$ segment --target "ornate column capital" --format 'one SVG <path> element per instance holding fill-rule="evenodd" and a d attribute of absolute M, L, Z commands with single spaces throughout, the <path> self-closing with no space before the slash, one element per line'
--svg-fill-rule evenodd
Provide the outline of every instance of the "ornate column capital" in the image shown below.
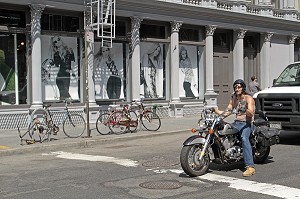
<path fill-rule="evenodd" d="M 206 36 L 213 36 L 217 26 L 213 25 L 210 25 L 206 26 Z"/>
<path fill-rule="evenodd" d="M 171 24 L 171 32 L 179 32 L 181 25 L 182 27 L 183 22 L 179 21 L 174 21 L 170 22 Z"/>
<path fill-rule="evenodd" d="M 237 38 L 240 39 L 244 39 L 245 35 L 247 31 L 248 30 L 242 29 L 238 29 L 240 30 L 236 30 Z"/>
<path fill-rule="evenodd" d="M 275 33 L 269 32 L 267 33 L 265 33 L 264 42 L 270 42 L 274 34 Z"/>
<path fill-rule="evenodd" d="M 298 35 L 294 35 L 294 34 L 290 36 L 289 39 L 289 44 L 294 44 L 296 39 L 298 38 Z"/>
<path fill-rule="evenodd" d="M 129 18 L 131 18 L 131 30 L 132 32 L 137 31 L 139 32 L 139 30 L 141 23 L 143 20 L 141 17 L 137 16 L 133 16 Z"/>
<path fill-rule="evenodd" d="M 31 4 L 30 6 L 29 4 L 31 11 L 30 9 L 31 13 L 31 18 L 34 20 L 40 20 L 41 18 L 42 13 L 45 7 L 45 5 L 39 4 Z"/>
<path fill-rule="evenodd" d="M 94 13 L 92 14 L 90 10 L 86 9 L 84 15 L 85 13 L 85 22 L 84 20 L 85 24 L 85 27 L 88 28 L 88 27 L 91 28 L 90 25 L 91 27 L 92 22 L 94 22 L 96 18 L 96 14 Z"/>
<path fill-rule="evenodd" d="M 131 19 L 131 31 L 130 35 L 131 39 L 129 45 L 130 53 L 129 51 L 129 56 L 131 59 L 134 50 L 136 46 L 140 43 L 140 33 L 139 31 L 141 23 L 144 20 L 140 17 L 136 16 L 132 16 Z"/>

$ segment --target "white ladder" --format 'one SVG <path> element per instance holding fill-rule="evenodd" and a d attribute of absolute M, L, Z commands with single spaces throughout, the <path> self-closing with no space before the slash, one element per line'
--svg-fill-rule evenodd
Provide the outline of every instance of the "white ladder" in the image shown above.
<path fill-rule="evenodd" d="M 93 30 L 97 30 L 97 37 L 101 38 L 101 47 L 105 46 L 111 48 L 112 46 L 112 42 L 115 37 L 115 1 L 117 0 L 91 0 L 91 6 L 90 4 L 91 12 L 91 22 L 91 26 Z M 97 16 L 96 20 L 95 20 L 94 16 Z"/>

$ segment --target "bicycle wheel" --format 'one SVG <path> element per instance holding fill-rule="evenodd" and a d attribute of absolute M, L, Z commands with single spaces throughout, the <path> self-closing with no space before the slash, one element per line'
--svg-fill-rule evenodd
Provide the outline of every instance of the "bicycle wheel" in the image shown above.
<path fill-rule="evenodd" d="M 129 128 L 130 132 L 135 132 L 137 128 L 138 124 L 138 119 L 137 115 L 135 111 L 131 111 L 129 112 L 130 116 L 130 124 Z"/>
<path fill-rule="evenodd" d="M 45 141 L 49 142 L 50 140 L 51 142 L 51 133 L 52 129 L 50 128 L 45 130 L 44 130 L 43 134 L 40 134 L 41 140 L 40 141 L 41 143 Z"/>
<path fill-rule="evenodd" d="M 47 111 L 43 108 L 38 108 L 33 111 L 30 117 L 30 122 L 28 128 L 28 133 L 31 139 L 37 142 L 42 142 L 42 138 L 43 136 L 47 131 L 48 127 L 47 127 L 49 115 Z"/>
<path fill-rule="evenodd" d="M 116 111 L 110 115 L 109 122 L 109 127 L 112 133 L 118 134 L 122 134 L 127 132 L 128 130 L 128 125 L 130 121 L 130 118 L 125 114 L 121 111 Z"/>
<path fill-rule="evenodd" d="M 63 123 L 63 131 L 67 137 L 73 138 L 77 138 L 81 136 L 84 132 L 86 128 L 86 124 L 85 120 L 82 115 L 78 114 L 71 114 L 67 116 Z"/>
<path fill-rule="evenodd" d="M 141 116 L 141 122 L 144 127 L 148 130 L 151 131 L 156 131 L 160 128 L 161 124 L 161 121 L 158 115 L 155 113 L 151 111 L 146 111 L 148 112 L 144 112 Z"/>
<path fill-rule="evenodd" d="M 109 119 L 110 115 L 109 113 L 101 113 L 96 122 L 96 128 L 99 134 L 104 135 L 106 135 L 110 133 L 109 123 Z"/>

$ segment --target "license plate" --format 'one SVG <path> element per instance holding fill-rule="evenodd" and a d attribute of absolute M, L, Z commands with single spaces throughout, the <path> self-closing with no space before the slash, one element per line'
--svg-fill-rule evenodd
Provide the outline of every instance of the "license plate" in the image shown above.
<path fill-rule="evenodd" d="M 270 123 L 270 128 L 282 129 L 280 128 L 282 128 L 281 123 Z"/>

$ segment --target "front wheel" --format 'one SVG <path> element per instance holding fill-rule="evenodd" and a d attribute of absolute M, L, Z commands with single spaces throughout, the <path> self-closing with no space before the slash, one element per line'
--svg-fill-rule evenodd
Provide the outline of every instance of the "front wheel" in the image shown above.
<path fill-rule="evenodd" d="M 149 131 L 157 131 L 161 126 L 161 121 L 158 115 L 155 113 L 151 111 L 146 111 L 148 112 L 144 112 L 141 117 L 141 122 L 144 127 Z"/>
<path fill-rule="evenodd" d="M 183 146 L 182 151 L 181 149 L 180 160 L 181 166 L 185 173 L 191 177 L 201 176 L 202 175 L 206 173 L 209 167 L 210 161 L 209 155 L 206 152 L 201 161 L 199 159 L 203 146 L 203 144 L 195 144 L 197 145 Z"/>
<path fill-rule="evenodd" d="M 110 133 L 109 123 L 109 119 L 110 115 L 109 113 L 102 113 L 98 118 L 96 122 L 96 128 L 99 134 L 104 135 L 106 135 Z"/>
<path fill-rule="evenodd" d="M 253 148 L 253 159 L 255 164 L 261 164 L 265 162 L 269 155 L 270 151 L 270 146 L 266 147 L 267 146 L 258 146 L 255 148 Z"/>
<path fill-rule="evenodd" d="M 86 124 L 85 120 L 82 115 L 78 114 L 71 114 L 67 116 L 63 123 L 63 131 L 67 137 L 73 138 L 77 138 L 81 136 L 84 132 L 86 128 Z"/>

